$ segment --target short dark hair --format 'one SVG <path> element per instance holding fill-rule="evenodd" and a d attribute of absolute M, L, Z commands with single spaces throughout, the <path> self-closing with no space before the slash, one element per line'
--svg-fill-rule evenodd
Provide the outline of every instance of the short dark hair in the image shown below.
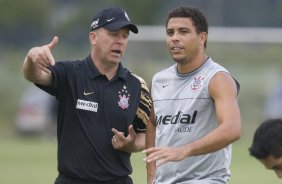
<path fill-rule="evenodd" d="M 274 158 L 278 158 L 282 157 L 282 119 L 269 119 L 265 121 L 256 129 L 253 139 L 253 143 L 249 149 L 250 155 L 253 156 L 258 159 L 264 159 L 268 157 L 269 156 L 273 156 Z"/>
<path fill-rule="evenodd" d="M 185 18 L 189 18 L 192 20 L 193 24 L 196 28 L 197 35 L 198 33 L 204 32 L 208 33 L 208 24 L 206 18 L 203 14 L 198 8 L 181 6 L 174 9 L 169 12 L 168 15 L 166 22 L 166 28 L 168 24 L 168 23 L 171 18 L 180 18 L 178 17 Z M 206 41 L 205 43 L 205 48 L 206 46 Z"/>

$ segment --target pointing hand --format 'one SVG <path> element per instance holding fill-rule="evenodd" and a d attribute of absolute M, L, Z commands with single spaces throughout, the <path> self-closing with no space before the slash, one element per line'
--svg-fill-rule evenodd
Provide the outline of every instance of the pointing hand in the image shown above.
<path fill-rule="evenodd" d="M 36 67 L 37 67 L 45 72 L 50 73 L 50 71 L 48 68 L 48 66 L 53 65 L 55 65 L 55 60 L 51 52 L 52 50 L 53 49 L 54 49 L 58 42 L 58 37 L 56 36 L 54 36 L 53 40 L 49 43 L 40 47 L 35 47 L 30 50 L 27 56 L 29 60 L 34 63 Z"/>

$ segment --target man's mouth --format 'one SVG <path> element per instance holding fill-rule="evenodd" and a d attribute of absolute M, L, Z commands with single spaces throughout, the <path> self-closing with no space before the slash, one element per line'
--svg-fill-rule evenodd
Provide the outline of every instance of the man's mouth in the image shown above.
<path fill-rule="evenodd" d="M 170 50 L 175 50 L 175 51 L 183 49 L 182 48 L 178 46 L 174 46 L 170 48 L 172 49 Z"/>
<path fill-rule="evenodd" d="M 112 50 L 111 52 L 115 53 L 116 54 L 121 54 L 121 50 Z"/>

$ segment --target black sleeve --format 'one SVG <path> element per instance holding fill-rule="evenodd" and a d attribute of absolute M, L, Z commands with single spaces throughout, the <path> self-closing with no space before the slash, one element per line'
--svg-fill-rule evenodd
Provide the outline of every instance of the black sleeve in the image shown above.
<path fill-rule="evenodd" d="M 146 126 L 148 119 L 149 119 L 151 110 L 152 102 L 148 88 L 146 83 L 143 79 L 139 78 L 139 79 L 141 83 L 141 92 L 139 104 L 133 123 L 135 132 L 138 133 L 144 133 L 146 130 Z"/>
<path fill-rule="evenodd" d="M 49 68 L 52 74 L 53 78 L 53 82 L 51 86 L 44 86 L 35 83 L 35 85 L 44 91 L 53 96 L 55 96 L 57 97 L 59 92 L 59 88 L 63 88 L 63 85 L 65 85 L 66 77 L 66 68 L 65 66 L 66 62 L 55 62 L 57 63 L 53 66 L 50 66 Z"/>

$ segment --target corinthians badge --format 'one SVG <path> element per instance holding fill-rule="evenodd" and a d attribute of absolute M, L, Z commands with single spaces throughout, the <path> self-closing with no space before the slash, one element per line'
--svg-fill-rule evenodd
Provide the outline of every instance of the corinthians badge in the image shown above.
<path fill-rule="evenodd" d="M 203 81 L 207 78 L 205 76 L 201 75 L 195 77 L 191 86 L 192 91 L 194 91 L 194 92 L 201 88 L 203 85 Z"/>
<path fill-rule="evenodd" d="M 122 90 L 119 91 L 118 94 L 119 92 L 119 97 L 118 106 L 122 108 L 123 109 L 127 109 L 129 105 L 129 101 L 130 93 L 129 95 L 126 87 L 127 86 L 123 86 Z"/>

